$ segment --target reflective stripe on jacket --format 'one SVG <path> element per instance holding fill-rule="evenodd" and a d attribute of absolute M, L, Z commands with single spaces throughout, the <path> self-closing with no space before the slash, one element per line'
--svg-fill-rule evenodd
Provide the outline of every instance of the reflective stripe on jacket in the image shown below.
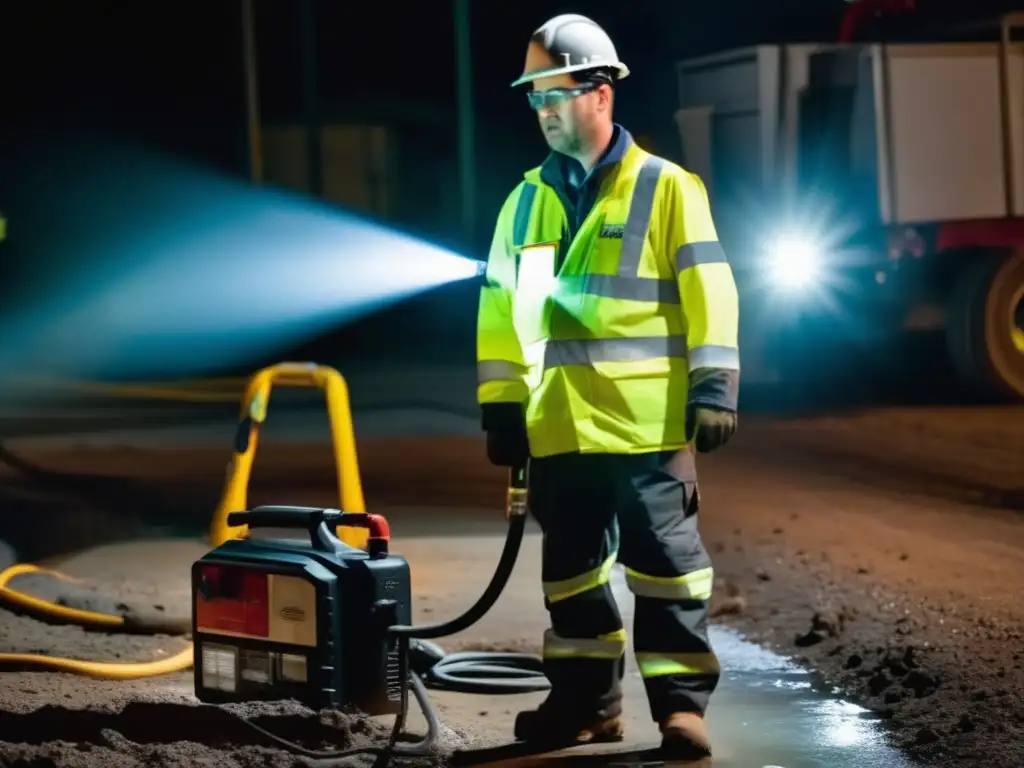
<path fill-rule="evenodd" d="M 626 453 L 673 449 L 684 446 L 689 372 L 699 368 L 738 371 L 738 300 L 733 274 L 718 240 L 704 186 L 698 177 L 631 144 L 621 159 L 604 177 L 597 200 L 571 243 L 561 242 L 568 224 L 565 210 L 555 190 L 541 180 L 540 168 L 531 169 L 505 202 L 499 214 L 487 264 L 487 283 L 481 292 L 478 322 L 478 399 L 480 403 L 524 402 L 532 456 L 537 457 L 574 451 Z M 735 401 L 719 405 L 735 410 Z"/>

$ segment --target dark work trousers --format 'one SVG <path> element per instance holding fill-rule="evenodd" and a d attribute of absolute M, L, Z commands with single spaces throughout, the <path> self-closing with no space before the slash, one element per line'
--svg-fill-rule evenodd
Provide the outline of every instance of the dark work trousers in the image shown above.
<path fill-rule="evenodd" d="M 608 582 L 611 557 L 626 568 L 628 586 L 636 597 L 632 639 L 654 720 L 660 721 L 673 712 L 704 712 L 719 679 L 718 663 L 708 641 L 707 622 L 711 580 L 710 560 L 698 532 L 698 495 L 694 455 L 688 451 L 625 455 L 603 454 L 564 454 L 531 460 L 529 472 L 529 508 L 543 530 L 543 579 L 552 632 L 563 645 L 595 646 L 597 638 L 623 634 L 623 622 Z M 548 700 L 560 710 L 611 716 L 619 713 L 625 658 L 593 658 L 594 654 L 549 653 L 546 636 L 544 669 L 553 687 Z M 684 578 L 696 578 L 699 588 L 680 586 Z"/>

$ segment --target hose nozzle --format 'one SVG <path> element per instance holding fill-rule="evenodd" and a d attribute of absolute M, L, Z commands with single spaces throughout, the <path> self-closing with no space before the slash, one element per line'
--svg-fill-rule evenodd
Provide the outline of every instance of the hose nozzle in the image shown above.
<path fill-rule="evenodd" d="M 523 467 L 514 467 L 510 469 L 507 496 L 506 516 L 508 519 L 525 516 L 528 510 L 527 497 L 528 493 L 527 468 Z"/>

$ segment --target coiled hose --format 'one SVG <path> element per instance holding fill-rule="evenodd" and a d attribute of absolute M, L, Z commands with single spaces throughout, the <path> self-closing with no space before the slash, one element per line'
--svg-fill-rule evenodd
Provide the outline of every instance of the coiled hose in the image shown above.
<path fill-rule="evenodd" d="M 426 687 L 475 694 L 492 694 L 523 693 L 546 690 L 551 686 L 543 672 L 542 658 L 534 654 L 509 652 L 494 652 L 472 651 L 447 653 L 439 646 L 427 640 L 413 639 L 410 649 L 410 668 L 422 677 Z"/>

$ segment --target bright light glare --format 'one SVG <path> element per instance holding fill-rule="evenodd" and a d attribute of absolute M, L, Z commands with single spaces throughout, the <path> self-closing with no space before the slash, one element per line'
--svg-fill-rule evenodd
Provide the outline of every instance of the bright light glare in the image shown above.
<path fill-rule="evenodd" d="M 777 286 L 789 290 L 805 288 L 816 283 L 819 276 L 821 253 L 817 245 L 807 238 L 787 234 L 770 242 L 766 250 L 767 268 L 769 279 Z"/>

